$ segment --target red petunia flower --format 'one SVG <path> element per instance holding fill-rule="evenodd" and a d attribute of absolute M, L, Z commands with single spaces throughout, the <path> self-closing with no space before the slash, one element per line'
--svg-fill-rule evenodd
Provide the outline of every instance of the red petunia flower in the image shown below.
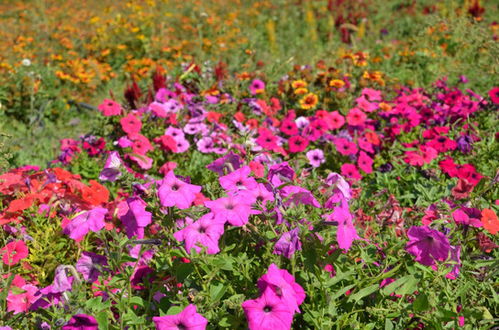
<path fill-rule="evenodd" d="M 0 250 L 0 254 L 2 258 L 3 263 L 9 266 L 12 266 L 16 264 L 21 260 L 28 256 L 28 249 L 24 241 L 19 240 L 15 241 L 9 243 Z"/>

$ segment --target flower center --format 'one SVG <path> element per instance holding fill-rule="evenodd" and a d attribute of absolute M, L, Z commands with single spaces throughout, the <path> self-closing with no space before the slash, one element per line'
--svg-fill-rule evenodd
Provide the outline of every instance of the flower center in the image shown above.
<path fill-rule="evenodd" d="M 180 186 L 176 183 L 170 188 L 174 191 L 175 191 L 179 190 Z"/>
<path fill-rule="evenodd" d="M 272 311 L 272 306 L 267 305 L 263 308 L 264 312 L 268 313 Z"/>

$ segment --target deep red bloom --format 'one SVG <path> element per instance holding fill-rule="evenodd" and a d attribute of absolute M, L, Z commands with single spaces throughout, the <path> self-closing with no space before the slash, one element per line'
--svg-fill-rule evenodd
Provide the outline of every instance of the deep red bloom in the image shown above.
<path fill-rule="evenodd" d="M 495 104 L 499 104 L 499 87 L 494 87 L 489 91 L 489 95 L 491 99 L 491 101 Z"/>

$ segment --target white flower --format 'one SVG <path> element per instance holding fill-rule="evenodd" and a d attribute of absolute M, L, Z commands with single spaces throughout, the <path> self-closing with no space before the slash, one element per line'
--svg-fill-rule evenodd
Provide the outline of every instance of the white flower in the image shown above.
<path fill-rule="evenodd" d="M 31 65 L 31 61 L 29 59 L 25 58 L 26 59 L 23 59 L 21 63 L 22 63 L 23 66 L 29 66 Z"/>

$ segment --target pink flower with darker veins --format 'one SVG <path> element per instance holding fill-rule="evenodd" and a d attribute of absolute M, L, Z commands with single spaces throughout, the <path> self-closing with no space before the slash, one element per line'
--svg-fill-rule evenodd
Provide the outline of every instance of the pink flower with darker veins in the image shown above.
<path fill-rule="evenodd" d="M 234 196 L 223 197 L 213 201 L 207 201 L 203 204 L 209 208 L 214 215 L 215 220 L 219 221 L 228 222 L 234 226 L 241 226 L 245 225 L 248 221 L 251 214 L 256 214 L 259 212 L 252 209 L 251 205 L 247 199 L 242 196 L 238 195 Z"/>
<path fill-rule="evenodd" d="M 218 244 L 220 238 L 224 232 L 224 222 L 215 220 L 212 213 L 208 213 L 196 221 L 181 230 L 174 233 L 174 237 L 179 241 L 185 241 L 186 250 L 189 252 L 194 248 L 199 254 L 202 250 L 202 247 L 207 247 L 207 254 L 217 254 L 220 250 Z"/>
<path fill-rule="evenodd" d="M 197 193 L 201 192 L 201 186 L 189 184 L 181 180 L 176 177 L 173 171 L 170 171 L 161 182 L 158 192 L 160 200 L 162 206 L 172 207 L 175 206 L 181 209 L 186 209 L 190 207 L 195 199 Z"/>
<path fill-rule="evenodd" d="M 251 168 L 248 166 L 244 166 L 226 175 L 219 178 L 220 185 L 226 190 L 230 192 L 236 192 L 240 190 L 251 190 L 257 188 L 257 183 L 255 179 L 249 176 L 251 172 Z"/>
<path fill-rule="evenodd" d="M 159 317 L 153 317 L 153 321 L 155 324 L 157 330 L 176 330 L 180 329 L 191 330 L 205 330 L 208 323 L 208 320 L 201 315 L 202 314 L 197 313 L 196 306 L 190 303 L 181 313 L 173 315 L 167 315 Z"/>
<path fill-rule="evenodd" d="M 243 309 L 248 320 L 248 326 L 250 330 L 284 330 L 291 329 L 291 325 L 293 320 L 293 313 L 288 306 L 282 303 L 282 301 L 272 289 L 268 288 L 258 299 L 252 300 L 248 300 L 242 303 Z"/>

